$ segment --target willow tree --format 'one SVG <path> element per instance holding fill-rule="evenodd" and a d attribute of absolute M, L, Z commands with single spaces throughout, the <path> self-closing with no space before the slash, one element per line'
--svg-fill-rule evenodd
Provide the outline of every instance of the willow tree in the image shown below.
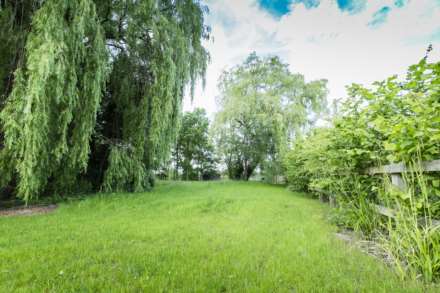
<path fill-rule="evenodd" d="M 151 170 L 155 169 L 169 154 L 171 144 L 175 139 L 177 122 L 180 116 L 182 99 L 186 85 L 190 84 L 191 93 L 197 78 L 204 75 L 208 59 L 208 55 L 200 42 L 209 35 L 203 23 L 203 10 L 199 3 L 192 1 L 143 1 L 138 3 L 126 2 L 115 5 L 111 5 L 112 9 L 107 11 L 105 19 L 109 19 L 108 42 L 113 55 L 113 68 L 106 94 L 106 104 L 103 108 L 101 121 L 104 125 L 98 133 L 95 143 L 96 158 L 108 157 L 107 163 L 103 165 L 101 160 L 96 160 L 92 170 L 103 168 L 103 184 L 104 190 L 143 190 L 151 186 Z"/>
<path fill-rule="evenodd" d="M 101 98 L 101 91 L 105 81 L 107 61 L 105 45 L 93 2 L 89 0 L 81 1 L 47 1 L 34 15 L 32 21 L 32 32 L 28 35 L 22 64 L 16 69 L 13 89 L 0 116 L 5 134 L 5 148 L 1 151 L 19 175 L 18 194 L 26 200 L 42 190 L 50 178 L 57 185 L 64 185 L 66 181 L 72 180 L 74 173 L 84 170 L 87 165 L 89 150 L 89 140 L 95 125 L 95 117 Z M 11 174 L 12 170 L 9 167 L 6 174 Z"/>
<path fill-rule="evenodd" d="M 208 37 L 208 31 L 203 22 L 204 8 L 195 0 L 169 1 L 142 0 L 134 1 L 90 0 L 29 0 L 25 8 L 31 14 L 29 27 L 23 27 L 23 33 L 29 31 L 20 61 L 9 69 L 14 71 L 11 93 L 3 92 L 7 102 L 0 115 L 2 135 L 4 139 L 0 152 L 0 166 L 2 174 L 7 174 L 1 183 L 16 182 L 18 196 L 26 200 L 43 193 L 67 193 L 77 186 L 91 186 L 95 189 L 137 191 L 149 188 L 151 184 L 150 174 L 157 164 L 168 155 L 170 144 L 175 134 L 175 125 L 179 118 L 182 98 L 188 84 L 192 90 L 197 78 L 204 75 L 209 56 L 202 45 L 202 40 Z M 2 2 L 0 20 L 12 17 L 16 2 Z"/>
<path fill-rule="evenodd" d="M 306 82 L 303 75 L 291 73 L 287 64 L 282 63 L 278 57 L 272 56 L 261 58 L 254 53 L 248 57 L 244 63 L 224 72 L 220 79 L 219 84 L 220 95 L 218 101 L 220 109 L 216 116 L 215 127 L 219 146 L 228 169 L 229 175 L 232 179 L 243 179 L 248 180 L 257 167 L 265 168 L 267 173 L 270 169 L 277 169 L 280 165 L 280 157 L 284 152 L 289 142 L 293 139 L 308 125 L 313 122 L 313 117 L 325 109 L 326 87 L 326 80 L 319 80 Z"/>
<path fill-rule="evenodd" d="M 22 1 L 0 1 L 0 91 L 0 111 L 4 108 L 7 98 L 11 92 L 14 78 L 14 72 L 22 59 L 24 45 L 31 20 L 31 16 L 33 12 L 32 5 L 32 0 L 26 0 Z M 13 163 L 5 151 L 1 151 L 4 146 L 4 132 L 0 126 L 0 194 L 4 187 L 13 187 L 14 183 L 12 179 L 12 171 L 14 167 Z"/>

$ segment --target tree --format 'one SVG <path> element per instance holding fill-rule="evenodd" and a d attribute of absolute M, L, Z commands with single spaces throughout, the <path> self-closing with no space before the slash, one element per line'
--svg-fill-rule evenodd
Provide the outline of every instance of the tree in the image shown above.
<path fill-rule="evenodd" d="M 7 97 L 11 94 L 14 78 L 14 73 L 22 59 L 26 39 L 30 26 L 32 14 L 36 8 L 33 0 L 11 1 L 0 1 L 0 93 L 0 111 L 4 108 Z M 13 177 L 11 173 L 14 167 L 9 156 L 1 151 L 4 147 L 5 143 L 4 133 L 0 122 L 0 172 L 3 176 L 0 176 L 0 195 L 3 193 L 12 193 L 16 185 Z"/>
<path fill-rule="evenodd" d="M 209 56 L 201 42 L 209 37 L 209 30 L 204 24 L 205 8 L 196 0 L 166 1 L 148 0 L 128 1 L 94 0 L 26 0 L 26 1 L 0 1 L 0 21 L 2 28 L 0 50 L 0 64 L 7 64 L 0 72 L 1 84 L 0 103 L 0 171 L 2 175 L 0 186 L 16 184 L 18 196 L 28 201 L 42 193 L 69 193 L 77 186 L 90 186 L 95 190 L 113 191 L 117 190 L 136 191 L 148 189 L 152 184 L 151 173 L 168 155 L 175 136 L 180 115 L 182 98 L 188 85 L 192 93 L 196 79 L 204 76 Z M 14 62 L 8 62 L 12 55 Z"/>
<path fill-rule="evenodd" d="M 182 179 L 187 180 L 206 180 L 211 179 L 216 176 L 216 160 L 213 152 L 214 149 L 209 136 L 209 120 L 204 109 L 197 108 L 192 112 L 186 112 L 183 116 L 182 121 L 174 151 L 174 157 L 176 174 L 175 177 L 178 177 L 180 169 L 182 170 Z"/>
<path fill-rule="evenodd" d="M 311 124 L 318 113 L 325 109 L 326 87 L 326 80 L 317 80 L 306 83 L 302 74 L 294 74 L 290 72 L 287 64 L 282 63 L 278 57 L 272 56 L 260 58 L 253 52 L 244 63 L 224 72 L 219 81 L 220 96 L 218 102 L 220 109 L 216 116 L 215 123 L 215 130 L 218 144 L 228 169 L 229 178 L 248 180 L 255 169 L 259 166 L 263 169 L 280 165 L 280 156 L 284 153 L 289 142 L 301 133 L 304 128 Z"/>

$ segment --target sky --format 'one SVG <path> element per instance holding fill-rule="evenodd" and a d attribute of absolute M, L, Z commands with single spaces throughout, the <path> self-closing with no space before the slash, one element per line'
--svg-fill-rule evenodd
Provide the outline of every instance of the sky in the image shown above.
<path fill-rule="evenodd" d="M 430 55 L 430 61 L 440 61 L 440 0 L 202 0 L 208 7 L 210 12 L 206 17 L 206 24 L 212 28 L 211 40 L 204 42 L 211 56 L 211 62 L 208 67 L 205 88 L 198 84 L 193 100 L 186 96 L 184 103 L 184 110 L 188 111 L 198 107 L 205 108 L 211 118 L 217 110 L 215 100 L 218 95 L 217 82 L 222 72 L 244 61 L 248 55 L 254 51 L 261 56 L 278 55 L 284 62 L 288 63 L 292 72 L 303 74 L 308 81 L 323 78 L 328 80 L 329 95 L 328 101 L 346 98 L 346 86 L 356 82 L 368 86 L 375 81 L 382 80 L 392 75 L 403 75 L 410 64 L 416 63 L 424 56 L 428 45 L 432 44 L 434 49 Z"/>

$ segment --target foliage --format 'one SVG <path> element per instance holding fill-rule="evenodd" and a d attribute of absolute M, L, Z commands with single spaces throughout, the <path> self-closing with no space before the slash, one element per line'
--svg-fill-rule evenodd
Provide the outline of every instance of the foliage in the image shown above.
<path fill-rule="evenodd" d="M 152 171 L 168 156 L 175 137 L 181 110 L 181 100 L 189 84 L 191 93 L 197 79 L 204 76 L 209 56 L 202 45 L 202 40 L 209 38 L 209 29 L 203 24 L 205 9 L 197 0 L 171 1 L 140 0 L 136 1 L 86 0 L 62 1 L 55 0 L 1 1 L 0 24 L 6 24 L 8 34 L 0 33 L 0 40 L 6 44 L 0 47 L 0 64 L 6 64 L 0 73 L 2 79 L 0 96 L 7 102 L 0 115 L 0 169 L 3 175 L 1 186 L 16 184 L 18 188 L 17 195 L 27 201 L 43 193 L 69 193 L 81 181 L 95 190 L 144 190 L 150 187 Z M 25 38 L 27 43 L 17 50 L 17 57 L 11 65 L 7 61 L 13 54 L 13 45 L 24 43 Z M 18 13 L 20 7 L 26 14 Z"/>
<path fill-rule="evenodd" d="M 13 73 L 23 57 L 23 53 L 26 37 L 27 37 L 31 22 L 31 17 L 38 5 L 34 0 L 13 1 L 9 0 L 0 2 L 0 27 L 2 28 L 0 31 L 0 110 L 4 107 L 4 103 L 7 97 L 11 93 L 13 82 Z M 0 135 L 0 142 L 2 141 Z"/>
<path fill-rule="evenodd" d="M 413 165 L 415 172 L 407 174 L 406 181 L 409 187 L 403 191 L 391 186 L 390 182 L 386 182 L 387 187 L 386 192 L 382 197 L 387 199 L 397 210 L 395 220 L 386 222 L 386 229 L 388 233 L 382 239 L 385 247 L 392 255 L 398 271 L 401 276 L 409 276 L 413 278 L 423 278 L 427 283 L 440 279 L 440 226 L 434 225 L 433 214 L 437 210 L 432 206 L 439 205 L 438 201 L 433 205 L 432 200 L 430 195 L 432 191 L 430 187 L 429 177 L 425 176 L 419 164 L 415 163 Z"/>
<path fill-rule="evenodd" d="M 138 162 L 133 150 L 115 146 L 110 152 L 109 159 L 109 167 L 106 172 L 105 176 L 106 176 L 103 187 L 103 191 L 130 191 L 139 192 L 147 189 L 151 187 L 148 180 L 145 178 L 150 178 L 146 172 L 145 168 L 142 167 L 142 162 Z"/>
<path fill-rule="evenodd" d="M 440 155 L 440 142 L 438 134 L 440 130 L 440 104 L 438 98 L 439 93 L 438 86 L 440 79 L 440 63 L 428 64 L 424 58 L 419 64 L 410 67 L 406 80 L 400 81 L 395 76 L 383 82 L 375 83 L 376 89 L 370 90 L 355 84 L 349 88 L 350 98 L 344 103 L 342 111 L 333 121 L 332 127 L 314 130 L 303 140 L 299 140 L 288 154 L 285 161 L 286 172 L 289 181 L 300 187 L 325 189 L 349 197 L 356 181 L 360 181 L 360 188 L 368 195 L 370 200 L 377 200 L 378 192 L 378 187 L 382 185 L 381 180 L 372 178 L 364 173 L 368 167 L 402 161 L 410 165 L 415 159 L 430 160 L 436 158 Z M 346 175 L 356 176 L 357 180 L 353 180 Z"/>
<path fill-rule="evenodd" d="M 203 9 L 197 1 L 141 1 L 140 8 L 138 3 L 123 3 L 111 6 L 113 10 L 106 14 L 106 19 L 113 19 L 112 13 L 119 15 L 107 33 L 112 36 L 111 46 L 116 52 L 111 81 L 107 94 L 109 100 L 102 114 L 102 121 L 106 126 L 98 134 L 100 143 L 105 142 L 103 146 L 96 147 L 97 156 L 104 156 L 113 145 L 122 145 L 124 150 L 132 149 L 129 155 L 133 161 L 124 160 L 127 170 L 134 163 L 140 164 L 135 168 L 146 170 L 142 174 L 149 176 L 152 170 L 157 169 L 164 160 L 168 158 L 171 146 L 175 139 L 185 85 L 189 83 L 192 91 L 197 77 L 204 75 L 208 56 L 200 41 L 208 37 L 206 28 L 203 24 Z M 109 180 L 120 175 L 111 172 L 118 172 L 118 168 L 109 166 L 105 172 L 103 186 L 112 186 Z M 125 182 L 136 182 L 136 174 L 128 173 Z M 116 24 L 127 22 L 127 27 L 120 29 Z M 148 182 L 149 178 L 145 177 L 141 181 Z M 108 141 L 110 146 L 104 147 Z M 135 185 L 130 189 L 138 189 Z"/>
<path fill-rule="evenodd" d="M 306 190 L 325 190 L 337 197 L 338 205 L 334 219 L 340 224 L 361 231 L 370 237 L 385 232 L 386 245 L 399 263 L 411 271 L 411 276 L 423 275 L 426 280 L 438 279 L 440 270 L 437 259 L 440 257 L 434 247 L 438 246 L 438 231 L 427 226 L 421 227 L 416 224 L 419 218 L 427 219 L 440 218 L 439 199 L 440 194 L 438 174 L 422 175 L 414 179 L 414 173 L 410 172 L 406 175 L 407 190 L 398 190 L 389 187 L 389 178 L 369 176 L 365 171 L 369 167 L 392 163 L 403 162 L 412 170 L 420 170 L 420 161 L 440 158 L 440 63 L 429 63 L 424 59 L 409 68 L 406 78 L 402 80 L 395 76 L 374 84 L 374 88 L 368 89 L 358 85 L 353 85 L 348 89 L 350 97 L 343 105 L 341 112 L 333 119 L 331 127 L 314 130 L 303 140 L 297 142 L 284 160 L 288 181 L 296 187 Z M 378 218 L 378 214 L 374 207 L 376 203 L 397 209 L 397 219 L 390 224 L 383 219 Z"/>
<path fill-rule="evenodd" d="M 30 31 L 31 17 L 34 12 L 39 6 L 34 0 L 12 1 L 0 1 L 0 34 L 0 111 L 4 108 L 7 97 L 11 94 L 14 78 L 14 72 L 22 61 L 26 37 Z M 0 198 L 13 192 L 16 186 L 13 174 L 14 170 L 14 166 L 11 155 L 1 150 L 4 146 L 4 134 L 0 123 L 0 168 L 2 175 L 0 178 Z"/>
<path fill-rule="evenodd" d="M 297 193 L 289 193 L 284 188 L 255 183 L 230 182 L 162 182 L 151 192 L 131 195 L 122 193 L 90 196 L 84 200 L 63 204 L 51 214 L 28 217 L 0 217 L 0 247 L 8 249 L 0 249 L 0 292 L 180 292 L 326 292 L 436 292 L 437 287 L 424 285 L 413 281 L 403 281 L 383 263 L 355 249 L 347 249 L 346 243 L 334 238 L 334 228 L 325 221 L 326 207 Z"/>
<path fill-rule="evenodd" d="M 214 154 L 214 149 L 209 136 L 209 120 L 204 109 L 198 108 L 191 112 L 186 112 L 183 116 L 180 129 L 178 133 L 176 145 L 174 146 L 173 158 L 175 166 L 176 179 L 181 172 L 181 178 L 185 180 L 201 180 L 213 179 L 217 177 L 216 166 L 217 161 Z"/>
<path fill-rule="evenodd" d="M 306 83 L 302 74 L 294 74 L 290 72 L 287 64 L 282 63 L 278 57 L 272 56 L 260 58 L 253 52 L 244 63 L 224 72 L 219 81 L 219 86 L 221 94 L 218 100 L 220 111 L 216 114 L 215 128 L 218 144 L 224 160 L 228 168 L 229 178 L 248 180 L 257 166 L 264 167 L 264 163 L 274 165 L 279 164 L 280 159 L 290 140 L 299 135 L 301 129 L 311 124 L 311 114 L 318 113 L 324 109 L 324 103 L 327 91 L 325 79 Z"/>
<path fill-rule="evenodd" d="M 285 167 L 285 175 L 289 183 L 290 188 L 299 191 L 308 191 L 309 186 L 317 185 L 315 187 L 323 190 L 327 188 L 327 184 L 325 184 L 325 179 L 328 175 L 333 173 L 330 166 L 326 165 L 326 154 L 327 148 L 330 143 L 330 133 L 329 129 L 323 128 L 314 128 L 308 137 L 301 137 L 295 140 L 292 150 L 287 153 L 284 159 Z"/>
<path fill-rule="evenodd" d="M 74 175 L 86 169 L 89 152 L 89 141 L 95 125 L 96 113 L 101 100 L 101 93 L 107 73 L 107 58 L 104 40 L 93 2 L 89 0 L 80 1 L 47 1 L 33 16 L 32 24 L 33 30 L 27 38 L 24 66 L 17 69 L 15 73 L 14 87 L 0 116 L 4 131 L 5 141 L 4 156 L 13 160 L 19 178 L 18 195 L 28 201 L 34 194 L 42 191 L 51 177 L 56 187 L 74 180 Z M 5 168 L 10 174 L 12 170 Z"/>

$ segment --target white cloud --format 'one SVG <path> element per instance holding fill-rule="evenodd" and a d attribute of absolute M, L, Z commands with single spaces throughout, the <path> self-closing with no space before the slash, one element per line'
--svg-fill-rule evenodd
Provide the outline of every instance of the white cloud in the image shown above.
<path fill-rule="evenodd" d="M 199 87 L 192 103 L 188 97 L 184 104 L 184 110 L 190 110 L 196 107 L 204 107 L 211 116 L 216 110 L 215 98 L 218 94 L 217 87 L 217 80 L 223 70 L 241 62 L 254 50 L 260 55 L 273 54 L 279 55 L 284 61 L 290 64 L 292 71 L 304 74 L 307 80 L 323 78 L 329 79 L 330 99 L 345 98 L 345 86 L 354 82 L 366 85 L 394 74 L 403 74 L 408 66 L 416 62 L 422 58 L 429 43 L 429 37 L 440 28 L 440 5 L 434 0 L 412 0 L 402 8 L 394 7 L 394 0 L 385 1 L 373 0 L 368 2 L 365 10 L 355 15 L 339 11 L 336 1 L 322 0 L 318 8 L 308 9 L 302 4 L 297 4 L 292 7 L 292 12 L 277 20 L 257 5 L 255 1 L 239 0 L 205 0 L 211 11 L 206 20 L 212 29 L 213 42 L 207 42 L 206 46 L 211 54 L 212 61 L 208 69 L 206 87 L 204 91 Z M 368 25 L 374 13 L 386 5 L 392 8 L 385 23 L 373 28 Z M 440 39 L 433 43 L 434 50 L 431 55 L 432 60 L 440 61 Z"/>

